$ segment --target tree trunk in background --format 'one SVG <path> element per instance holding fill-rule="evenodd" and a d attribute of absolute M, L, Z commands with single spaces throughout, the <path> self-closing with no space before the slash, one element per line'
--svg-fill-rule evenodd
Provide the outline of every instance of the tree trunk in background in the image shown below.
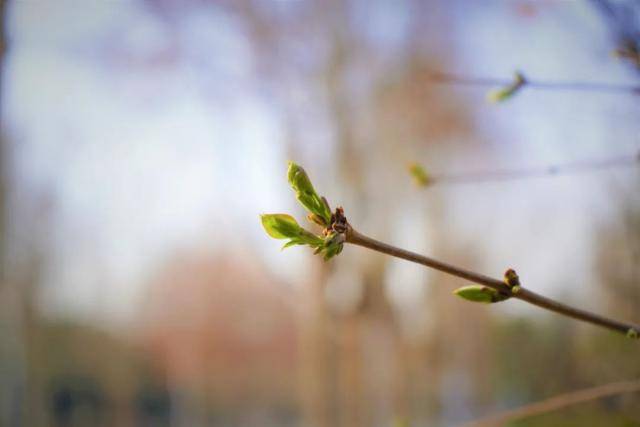
<path fill-rule="evenodd" d="M 394 345 L 395 338 L 386 334 L 396 329 L 384 330 L 373 327 L 379 322 L 386 325 L 393 322 L 390 308 L 383 290 L 384 269 L 386 261 L 381 261 L 374 270 L 362 271 L 363 265 L 350 267 L 357 270 L 357 276 L 366 278 L 361 297 L 364 304 L 353 308 L 338 325 L 337 333 L 342 344 L 338 355 L 340 365 L 344 368 L 337 372 L 342 385 L 342 397 L 339 401 L 340 412 L 342 416 L 342 425 L 346 427 L 361 427 L 383 421 L 374 416 L 376 408 L 384 410 L 384 406 L 380 407 L 370 403 L 376 395 L 385 394 L 389 391 L 381 384 L 376 372 L 365 372 L 364 358 L 373 359 L 378 343 L 386 349 Z M 353 219 L 357 220 L 372 202 L 366 191 L 363 164 L 365 160 L 358 150 L 358 137 L 355 133 L 357 119 L 350 104 L 348 88 L 345 87 L 349 69 L 349 59 L 356 50 L 350 43 L 349 34 L 344 34 L 347 27 L 345 5 L 339 2 L 334 12 L 335 16 L 330 21 L 335 27 L 333 32 L 332 51 L 327 66 L 325 79 L 329 113 L 334 125 L 337 147 L 335 162 L 339 167 L 338 172 L 340 178 L 343 199 L 350 202 L 348 214 Z M 376 337 L 376 346 L 367 345 L 370 341 L 363 338 L 368 335 Z M 363 380 L 365 375 L 368 380 L 366 386 Z M 377 342 L 378 337 L 382 339 L 382 343 Z"/>
<path fill-rule="evenodd" d="M 39 253 L 33 252 L 19 271 L 10 268 L 9 240 L 10 220 L 9 216 L 10 158 L 8 139 L 6 131 L 5 103 L 6 75 L 5 70 L 8 45 L 6 30 L 8 17 L 7 0 L 0 0 L 0 344 L 0 403 L 0 425 L 5 426 L 40 425 L 42 420 L 41 396 L 37 394 L 37 389 L 31 370 L 29 349 L 35 338 L 35 319 L 33 303 L 33 297 L 40 264 Z"/>
<path fill-rule="evenodd" d="M 27 386 L 24 362 L 25 358 L 22 335 L 22 303 L 19 290 L 11 276 L 9 278 L 7 253 L 8 243 L 7 209 L 8 157 L 5 124 L 4 104 L 5 74 L 5 57 L 7 50 L 6 26 L 7 4 L 6 0 L 0 0 L 0 343 L 0 378 L 0 425 L 13 427 L 25 425 Z"/>
<path fill-rule="evenodd" d="M 343 185 L 343 196 L 347 194 L 353 196 L 363 193 L 359 189 L 362 177 L 359 173 L 359 159 L 354 151 L 352 120 L 342 83 L 345 74 L 347 43 L 342 29 L 336 28 L 332 42 L 332 52 L 329 58 L 324 81 L 328 100 L 327 108 L 334 124 L 337 151 L 335 155 L 335 163 L 339 166 L 338 171 Z M 362 388 L 361 335 L 362 331 L 361 324 L 362 313 L 356 307 L 353 312 L 348 313 L 341 319 L 336 319 L 335 337 L 340 343 L 337 354 L 338 369 L 336 373 L 340 391 L 337 403 L 341 419 L 339 424 L 345 427 L 359 427 L 363 425 L 361 400 L 362 396 Z M 336 18 L 329 20 L 340 27 L 344 19 L 344 4 L 338 4 L 334 11 Z"/>
<path fill-rule="evenodd" d="M 330 352 L 327 327 L 328 319 L 327 309 L 324 298 L 324 285 L 328 272 L 325 265 L 318 265 L 312 279 L 304 284 L 305 288 L 303 294 L 303 309 L 299 310 L 300 320 L 300 336 L 298 348 L 300 353 L 300 366 L 299 371 L 300 399 L 303 423 L 311 427 L 328 427 L 335 424 L 330 420 L 330 406 L 329 402 L 330 382 L 329 356 Z"/>
<path fill-rule="evenodd" d="M 6 151 L 4 122 L 4 71 L 6 48 L 6 27 L 5 23 L 6 17 L 6 0 L 0 0 L 0 261 L 0 271 L 3 284 L 7 278 L 6 269 L 7 268 L 5 255 L 6 249 L 6 176 L 7 172 L 6 161 Z"/>

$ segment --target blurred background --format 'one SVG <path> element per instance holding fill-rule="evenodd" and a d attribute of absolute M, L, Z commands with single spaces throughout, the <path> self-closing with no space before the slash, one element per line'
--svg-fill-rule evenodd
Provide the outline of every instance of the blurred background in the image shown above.
<path fill-rule="evenodd" d="M 640 97 L 630 91 L 540 90 L 526 87 L 505 103 L 487 103 L 487 87 L 435 82 L 432 72 L 510 80 L 517 69 L 535 81 L 640 85 L 640 4 L 635 0 L 494 0 L 468 1 L 366 0 L 4 0 L 2 4 L 2 111 L 0 205 L 0 426 L 451 426 L 579 388 L 640 377 L 640 346 L 622 336 L 536 309 L 517 301 L 489 306 L 474 305 L 450 295 L 461 281 L 354 246 L 326 264 L 303 246 L 285 250 L 262 231 L 259 213 L 290 212 L 302 222 L 304 214 L 285 180 L 287 159 L 304 165 L 320 193 L 334 206 L 342 205 L 353 225 L 367 235 L 496 277 L 512 266 L 525 286 L 563 301 L 622 320 L 640 322 L 640 171 L 634 166 L 523 180 L 415 187 L 406 166 L 417 161 L 432 173 L 455 174 L 534 167 L 637 155 L 640 145 Z M 636 393 L 591 402 L 510 424 L 521 426 L 640 426 L 640 395 Z"/>

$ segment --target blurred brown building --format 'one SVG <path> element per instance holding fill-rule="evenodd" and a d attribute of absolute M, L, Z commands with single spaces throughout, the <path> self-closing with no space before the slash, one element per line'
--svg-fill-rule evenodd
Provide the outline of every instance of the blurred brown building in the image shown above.
<path fill-rule="evenodd" d="M 249 264 L 232 256 L 200 253 L 178 257 L 165 268 L 149 286 L 148 297 L 141 312 L 142 322 L 140 340 L 159 369 L 166 377 L 169 385 L 185 399 L 176 401 L 178 414 L 182 403 L 189 406 L 189 412 L 199 414 L 202 420 L 229 415 L 216 412 L 218 407 L 234 412 L 236 416 L 250 416 L 269 410 L 280 411 L 268 418 L 290 417 L 295 406 L 296 384 L 296 328 L 291 307 L 277 292 L 278 285 L 265 269 L 258 263 Z"/>

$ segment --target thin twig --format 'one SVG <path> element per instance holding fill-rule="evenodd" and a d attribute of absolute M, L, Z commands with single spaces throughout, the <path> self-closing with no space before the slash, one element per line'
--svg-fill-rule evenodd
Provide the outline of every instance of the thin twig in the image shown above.
<path fill-rule="evenodd" d="M 640 94 L 640 86 L 636 85 L 631 85 L 593 82 L 563 82 L 559 81 L 555 82 L 530 80 L 528 77 L 523 85 L 532 89 L 549 90 L 582 91 L 616 93 L 627 93 L 636 95 Z M 463 76 L 450 73 L 438 72 L 430 72 L 428 75 L 431 81 L 441 84 L 487 87 L 504 87 L 513 83 L 513 80 L 493 78 Z"/>
<path fill-rule="evenodd" d="M 630 393 L 640 391 L 640 380 L 630 380 L 612 383 L 604 385 L 561 394 L 544 400 L 513 409 L 482 419 L 463 424 L 461 427 L 481 427 L 500 426 L 509 422 L 543 414 L 577 404 L 619 394 Z"/>
<path fill-rule="evenodd" d="M 492 182 L 516 180 L 581 173 L 600 170 L 628 167 L 637 167 L 640 163 L 640 151 L 639 154 L 614 157 L 605 159 L 560 164 L 534 168 L 506 170 L 484 171 L 454 174 L 435 174 L 430 177 L 431 182 L 428 186 L 436 185 L 467 184 L 483 182 Z"/>
<path fill-rule="evenodd" d="M 466 280 L 480 284 L 496 290 L 501 294 L 516 298 L 550 311 L 625 334 L 630 337 L 638 338 L 640 326 L 629 323 L 621 322 L 560 303 L 556 301 L 519 286 L 516 292 L 503 281 L 470 271 L 409 251 L 389 245 L 366 236 L 349 226 L 345 234 L 346 242 L 360 246 L 379 252 L 426 266 Z"/>

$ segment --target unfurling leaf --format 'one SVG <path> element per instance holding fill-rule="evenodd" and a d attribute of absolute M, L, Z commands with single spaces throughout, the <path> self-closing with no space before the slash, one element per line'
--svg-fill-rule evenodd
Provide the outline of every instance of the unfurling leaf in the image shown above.
<path fill-rule="evenodd" d="M 296 197 L 301 204 L 312 214 L 315 222 L 321 222 L 324 227 L 330 226 L 331 220 L 331 210 L 325 199 L 317 194 L 308 176 L 302 167 L 293 162 L 289 162 L 287 176 L 290 184 L 296 193 Z"/>
<path fill-rule="evenodd" d="M 295 241 L 291 240 L 283 245 L 281 249 L 283 250 L 292 246 L 294 246 L 298 244 L 300 244 Z"/>
<path fill-rule="evenodd" d="M 409 172 L 413 178 L 417 186 L 421 187 L 425 187 L 432 184 L 433 180 L 423 167 L 417 163 L 413 163 L 408 166 Z"/>
<path fill-rule="evenodd" d="M 262 224 L 266 232 L 272 237 L 277 239 L 290 238 L 296 236 L 301 228 L 297 222 L 292 216 L 285 214 L 264 214 L 260 216 Z"/>
<path fill-rule="evenodd" d="M 283 249 L 295 245 L 308 245 L 315 248 L 320 247 L 324 244 L 324 240 L 320 237 L 302 228 L 292 216 L 285 214 L 265 214 L 260 216 L 262 224 L 266 232 L 272 237 L 278 239 L 291 239 L 283 247 Z"/>
<path fill-rule="evenodd" d="M 519 91 L 527 82 L 523 74 L 519 72 L 516 72 L 513 82 L 507 86 L 499 89 L 493 90 L 488 93 L 487 97 L 490 102 L 497 103 L 505 101 L 509 99 Z"/>
<path fill-rule="evenodd" d="M 508 296 L 500 294 L 497 290 L 486 286 L 478 285 L 471 285 L 455 289 L 454 294 L 462 298 L 473 302 L 488 303 L 494 303 L 503 301 L 509 298 Z"/>

